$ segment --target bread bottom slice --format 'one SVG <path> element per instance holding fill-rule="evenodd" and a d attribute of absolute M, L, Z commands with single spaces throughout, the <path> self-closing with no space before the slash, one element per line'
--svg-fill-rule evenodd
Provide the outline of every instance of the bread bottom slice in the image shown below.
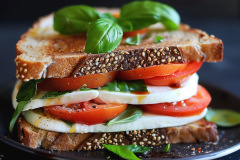
<path fill-rule="evenodd" d="M 102 144 L 124 145 L 135 144 L 145 146 L 155 146 L 163 144 L 184 143 L 192 143 L 201 142 L 214 141 L 218 140 L 217 128 L 215 124 L 202 119 L 186 125 L 175 127 L 163 128 L 140 130 L 118 132 L 98 133 L 63 133 L 51 131 L 40 129 L 35 127 L 29 123 L 21 116 L 18 120 L 18 134 L 20 142 L 25 145 L 34 148 L 42 148 L 50 150 L 66 151 L 73 150 L 90 150 L 103 149 Z"/>

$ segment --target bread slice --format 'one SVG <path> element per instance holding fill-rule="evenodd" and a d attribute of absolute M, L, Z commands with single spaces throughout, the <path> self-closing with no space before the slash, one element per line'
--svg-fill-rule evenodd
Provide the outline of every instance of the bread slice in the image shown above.
<path fill-rule="evenodd" d="M 102 144 L 124 145 L 135 144 L 145 146 L 157 146 L 162 144 L 183 143 L 191 143 L 212 141 L 216 141 L 218 138 L 216 125 L 203 119 L 192 123 L 177 127 L 163 128 L 145 130 L 141 130 L 125 132 L 94 133 L 62 133 L 44 130 L 35 127 L 29 123 L 21 116 L 18 120 L 18 135 L 21 143 L 27 146 L 34 148 L 42 148 L 50 150 L 66 151 L 73 150 L 90 150 L 103 149 Z"/>
<path fill-rule="evenodd" d="M 201 61 L 214 62 L 221 61 L 223 56 L 223 44 L 221 40 L 213 36 L 210 36 L 201 30 L 193 29 L 186 25 L 180 25 L 179 29 L 174 31 L 167 31 L 159 24 L 149 27 L 147 34 L 144 37 L 140 45 L 136 46 L 127 45 L 124 38 L 119 46 L 113 51 L 109 53 L 97 54 L 88 54 L 84 53 L 84 49 L 86 41 L 86 35 L 82 34 L 70 36 L 62 35 L 53 30 L 53 14 L 41 18 L 21 37 L 16 46 L 16 57 L 15 61 L 17 66 L 16 77 L 22 80 L 27 81 L 31 79 L 51 78 L 75 77 L 89 74 L 104 73 L 118 70 L 119 71 L 162 64 L 173 63 L 182 63 L 192 61 Z M 154 43 L 155 37 L 159 35 L 165 38 L 162 43 Z"/>

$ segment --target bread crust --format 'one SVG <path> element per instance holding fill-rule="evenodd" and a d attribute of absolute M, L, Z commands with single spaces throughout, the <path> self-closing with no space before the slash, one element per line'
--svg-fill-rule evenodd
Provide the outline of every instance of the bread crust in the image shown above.
<path fill-rule="evenodd" d="M 16 77 L 22 80 L 27 81 L 31 79 L 50 78 L 56 78 L 71 77 L 79 64 L 84 58 L 86 61 L 91 54 L 84 53 L 84 49 L 86 41 L 86 36 L 82 34 L 71 36 L 60 35 L 52 29 L 52 24 L 53 14 L 41 18 L 21 37 L 16 46 L 16 57 L 15 61 L 17 66 Z M 183 60 L 182 62 L 197 61 L 215 62 L 223 60 L 223 44 L 221 40 L 213 36 L 211 36 L 200 30 L 191 28 L 187 25 L 181 24 L 178 31 L 165 31 L 162 29 L 157 28 L 149 29 L 150 31 L 157 30 L 157 32 L 151 35 L 147 35 L 151 32 L 147 33 L 146 37 L 139 46 L 131 46 L 126 44 L 124 38 L 119 46 L 115 50 L 108 54 L 119 52 L 125 52 L 134 53 L 140 49 L 144 50 L 145 49 L 159 50 L 173 47 L 178 49 L 180 55 Z M 154 37 L 156 34 L 164 36 L 164 41 L 161 43 L 154 43 Z M 179 63 L 174 61 L 168 63 Z M 107 68 L 105 71 L 100 73 L 108 72 Z M 119 62 L 120 67 L 123 62 Z M 133 68 L 137 68 L 139 64 Z M 140 67 L 144 67 L 143 63 Z M 117 70 L 121 70 L 119 66 Z M 96 73 L 97 70 L 92 73 Z M 159 59 L 160 63 L 161 59 Z"/>
<path fill-rule="evenodd" d="M 60 133 L 52 131 L 48 131 L 41 129 L 35 127 L 29 123 L 22 117 L 20 117 L 17 122 L 18 126 L 18 134 L 20 142 L 23 144 L 33 148 L 42 148 L 50 150 L 66 151 L 73 150 L 90 150 L 103 149 L 102 144 L 104 143 L 106 144 L 123 145 L 135 144 L 145 146 L 155 146 L 163 144 L 182 143 L 192 143 L 201 142 L 214 141 L 218 140 L 217 129 L 216 125 L 203 119 L 192 123 L 181 126 L 176 127 L 164 128 L 145 130 L 141 130 L 125 132 L 94 133 Z"/>

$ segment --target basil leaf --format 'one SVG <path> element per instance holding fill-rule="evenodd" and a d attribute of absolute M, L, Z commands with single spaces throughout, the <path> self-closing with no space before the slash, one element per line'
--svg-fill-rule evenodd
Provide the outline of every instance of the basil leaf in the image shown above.
<path fill-rule="evenodd" d="M 148 91 L 147 88 L 147 87 L 144 81 L 143 80 L 127 81 L 120 81 L 114 80 L 116 81 L 113 81 L 109 83 L 102 87 L 101 86 L 101 90 L 115 91 L 118 92 L 131 92 L 144 91 Z"/>
<path fill-rule="evenodd" d="M 131 106 L 128 106 L 126 110 L 121 114 L 113 119 L 107 122 L 106 125 L 107 126 L 114 124 L 128 123 L 131 122 L 135 121 L 142 117 L 143 112 L 141 108 L 139 107 L 133 106 L 129 105 Z"/>
<path fill-rule="evenodd" d="M 99 13 L 93 8 L 89 6 L 83 5 L 75 5 L 71 6 L 65 7 L 57 11 L 54 15 L 54 22 L 53 26 L 55 30 L 62 34 L 66 34 L 67 35 L 72 34 L 76 34 L 86 32 L 88 28 L 90 22 L 92 22 L 98 19 L 99 17 Z"/>
<path fill-rule="evenodd" d="M 74 123 L 68 121 L 63 120 L 61 120 L 69 126 L 72 127 Z"/>
<path fill-rule="evenodd" d="M 151 150 L 151 147 L 142 146 L 134 145 L 125 145 L 124 147 L 133 152 L 134 153 L 144 153 Z"/>
<path fill-rule="evenodd" d="M 170 144 L 167 144 L 163 150 L 160 151 L 162 152 L 169 152 L 170 148 Z"/>
<path fill-rule="evenodd" d="M 131 22 L 127 20 L 121 19 L 117 19 L 117 22 L 121 27 L 124 33 L 125 32 L 129 32 L 133 30 L 133 26 Z"/>
<path fill-rule="evenodd" d="M 49 92 L 48 92 L 41 97 L 40 99 L 42 99 L 55 98 L 61 96 L 68 93 L 71 93 L 71 91 L 51 91 Z"/>
<path fill-rule="evenodd" d="M 146 92 L 148 91 L 147 88 L 147 87 L 144 81 L 145 80 L 135 80 L 133 81 L 127 81 L 128 87 L 130 92 L 147 91 Z"/>
<path fill-rule="evenodd" d="M 101 13 L 103 14 L 99 14 L 100 19 L 101 18 L 104 18 L 109 19 L 115 22 L 117 22 L 117 19 L 110 13 Z"/>
<path fill-rule="evenodd" d="M 167 29 L 172 30 L 177 29 L 180 23 L 180 17 L 176 10 L 169 6 L 165 4 L 157 2 L 151 1 L 135 1 L 125 5 L 121 8 L 120 17 L 120 19 L 124 20 L 129 21 L 131 22 L 133 26 L 133 30 L 137 30 L 148 27 L 149 26 L 158 22 L 161 22 Z"/>
<path fill-rule="evenodd" d="M 154 43 L 158 43 L 162 42 L 164 38 L 160 36 L 156 36 L 155 39 Z"/>
<path fill-rule="evenodd" d="M 9 130 L 11 133 L 18 117 L 24 108 L 29 102 L 31 99 L 35 97 L 37 88 L 37 83 L 39 83 L 43 81 L 43 79 L 39 79 L 41 80 L 31 80 L 27 82 L 23 82 L 18 92 L 16 97 L 18 104 L 16 110 L 15 110 L 10 122 L 9 129 Z"/>
<path fill-rule="evenodd" d="M 24 108 L 29 102 L 27 101 L 22 101 L 18 103 L 16 110 L 15 110 L 11 120 L 10 122 L 9 129 L 10 133 L 11 133 L 15 124 L 17 119 Z"/>
<path fill-rule="evenodd" d="M 42 79 L 38 80 L 31 80 L 27 82 L 23 82 L 18 92 L 16 97 L 17 101 L 17 102 L 24 101 L 28 101 L 30 100 L 35 96 L 37 88 L 36 84 L 41 82 L 42 81 L 44 80 Z"/>
<path fill-rule="evenodd" d="M 105 148 L 121 157 L 129 160 L 140 160 L 135 154 L 124 146 L 116 145 L 110 145 L 102 144 L 104 147 Z"/>
<path fill-rule="evenodd" d="M 232 110 L 224 109 L 209 109 L 206 116 L 205 117 L 207 121 L 211 121 L 217 124 L 218 126 L 223 127 L 231 127 L 236 126 L 240 124 L 240 113 Z"/>
<path fill-rule="evenodd" d="M 105 18 L 101 18 L 95 21 L 90 24 L 87 33 L 87 39 L 85 48 L 85 52 L 88 53 L 95 53 L 93 54 L 101 53 L 105 53 L 109 52 L 113 50 L 120 44 L 123 34 L 123 32 L 121 28 L 118 24 L 111 20 Z"/>
<path fill-rule="evenodd" d="M 125 44 L 134 45 L 139 45 L 141 42 L 141 38 L 140 34 L 136 34 L 138 35 L 133 37 L 128 37 L 125 42 L 127 43 Z"/>

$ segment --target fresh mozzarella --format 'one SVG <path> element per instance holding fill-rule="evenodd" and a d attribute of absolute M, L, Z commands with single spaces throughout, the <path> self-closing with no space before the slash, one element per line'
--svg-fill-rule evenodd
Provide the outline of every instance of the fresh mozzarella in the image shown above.
<path fill-rule="evenodd" d="M 181 101 L 189 98 L 196 94 L 198 86 L 198 81 L 199 77 L 195 72 L 186 82 L 182 83 L 180 88 L 174 88 L 167 86 L 147 86 L 147 88 L 149 92 L 149 94 L 138 94 L 119 92 L 112 92 L 103 90 L 99 91 L 99 98 L 105 103 L 113 103 L 134 104 L 154 104 L 159 103 L 172 102 Z"/>
<path fill-rule="evenodd" d="M 47 92 L 45 91 L 39 91 L 34 99 L 30 101 L 27 105 L 23 110 L 24 111 L 32 109 L 34 109 L 46 106 L 57 105 L 68 104 L 72 104 L 87 101 L 94 99 L 98 97 L 99 93 L 97 90 L 90 90 L 86 91 L 73 91 L 60 96 L 55 98 L 45 99 L 41 99 L 41 97 Z M 16 109 L 17 105 L 16 96 L 21 84 L 21 82 L 17 82 L 13 92 L 12 98 L 12 102 L 15 109 Z"/>
<path fill-rule="evenodd" d="M 137 130 L 146 129 L 161 128 L 177 126 L 184 125 L 198 120 L 202 118 L 206 115 L 207 111 L 207 107 L 201 114 L 192 116 L 182 117 L 176 117 L 164 116 L 146 113 L 144 113 L 142 117 L 139 119 L 133 122 L 120 124 L 116 124 L 108 126 L 106 126 L 103 124 L 90 125 L 90 126 L 82 124 L 76 123 L 75 123 L 71 126 L 70 126 L 63 121 L 49 117 L 43 114 L 42 110 L 32 110 L 23 112 L 23 116 L 28 122 L 36 127 L 47 130 L 59 132 L 72 133 L 78 133 L 99 132 L 117 132 L 124 131 Z"/>

